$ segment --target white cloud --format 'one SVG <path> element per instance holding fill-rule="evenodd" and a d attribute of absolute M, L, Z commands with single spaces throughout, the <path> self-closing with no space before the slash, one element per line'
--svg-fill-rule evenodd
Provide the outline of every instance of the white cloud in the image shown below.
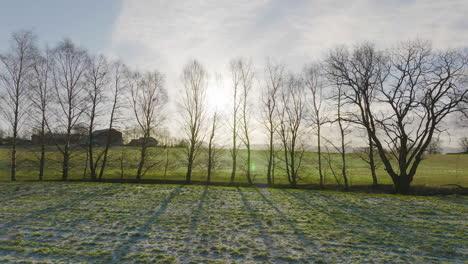
<path fill-rule="evenodd" d="M 339 44 L 353 43 L 365 40 L 371 40 L 383 45 L 389 45 L 398 41 L 417 37 L 432 40 L 436 47 L 458 47 L 468 44 L 468 24 L 465 16 L 468 12 L 468 2 L 463 0 L 441 1 L 414 0 L 416 1 L 364 0 L 338 1 L 318 0 L 311 1 L 245 0 L 236 1 L 212 0 L 174 1 L 123 0 L 121 12 L 114 27 L 111 47 L 111 51 L 131 62 L 143 67 L 154 66 L 170 72 L 177 72 L 186 59 L 196 57 L 215 69 L 226 66 L 229 58 L 240 55 L 249 56 L 262 61 L 267 56 L 280 57 L 293 67 L 320 55 L 330 47 Z"/>
<path fill-rule="evenodd" d="M 302 65 L 320 57 L 330 48 L 339 44 L 351 44 L 363 41 L 373 41 L 384 47 L 389 47 L 399 41 L 417 38 L 432 40 L 434 47 L 462 47 L 468 45 L 468 23 L 465 18 L 468 13 L 468 1 L 464 0 L 441 1 L 437 0 L 341 0 L 293 0 L 289 1 L 275 0 L 199 0 L 185 1 L 123 0 L 121 12 L 114 26 L 110 53 L 139 68 L 157 68 L 168 76 L 168 87 L 173 93 L 178 84 L 178 77 L 185 62 L 191 58 L 197 58 L 212 72 L 226 72 L 229 59 L 240 55 L 252 58 L 257 66 L 261 66 L 267 56 L 283 61 L 293 70 L 301 69 Z"/>

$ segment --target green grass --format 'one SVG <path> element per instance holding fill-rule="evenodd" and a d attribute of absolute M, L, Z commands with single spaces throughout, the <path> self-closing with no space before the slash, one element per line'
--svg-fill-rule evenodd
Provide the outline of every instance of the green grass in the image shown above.
<path fill-rule="evenodd" d="M 0 262 L 36 263 L 213 263 L 464 263 L 468 257 L 468 199 L 463 196 L 433 196 L 429 197 L 299 190 L 203 186 L 92 183 L 38 182 L 0 183 Z"/>
<path fill-rule="evenodd" d="M 427 155 L 421 164 L 415 177 L 413 184 L 420 185 L 438 186 L 446 184 L 456 184 L 468 187 L 468 155 Z M 169 168 L 165 177 L 163 171 L 166 156 L 165 149 L 155 148 L 150 148 L 150 159 L 148 164 L 156 164 L 153 169 L 149 170 L 143 179 L 163 179 L 182 180 L 185 176 L 185 168 L 183 160 L 183 153 L 181 149 L 169 149 Z M 139 157 L 137 148 L 129 147 L 115 147 L 110 150 L 109 165 L 104 176 L 106 178 L 120 178 L 119 159 L 121 153 L 125 153 L 125 178 L 134 178 L 135 176 Z M 18 180 L 30 180 L 37 179 L 38 172 L 37 159 L 39 153 L 37 147 L 21 147 L 18 152 Z M 361 160 L 357 154 L 349 154 L 347 158 L 349 178 L 351 185 L 364 185 L 372 183 L 369 169 L 366 163 Z M 317 165 L 317 153 L 306 153 L 304 159 L 299 184 L 317 184 L 319 180 Z M 47 150 L 46 179 L 61 179 L 61 155 L 53 146 Z M 266 183 L 266 151 L 253 151 L 251 166 L 255 182 L 260 183 Z M 214 173 L 213 181 L 228 182 L 230 177 L 231 167 L 230 154 L 229 150 L 222 150 L 217 168 Z M 70 173 L 70 179 L 82 179 L 83 175 L 86 155 L 83 149 L 78 149 L 71 160 Z M 9 149 L 4 145 L 0 150 L 0 180 L 9 180 Z M 205 153 L 201 153 L 193 176 L 193 180 L 206 180 Z M 245 158 L 245 150 L 240 150 L 239 164 L 236 182 L 246 182 L 245 173 L 246 164 L 242 162 Z M 281 184 L 287 182 L 281 162 L 276 170 L 275 183 Z M 381 166 L 377 171 L 380 184 L 391 184 L 390 178 Z M 325 168 L 325 184 L 336 184 L 334 177 L 329 170 Z M 336 154 L 332 154 L 332 159 L 335 166 L 340 166 L 340 157 Z"/>

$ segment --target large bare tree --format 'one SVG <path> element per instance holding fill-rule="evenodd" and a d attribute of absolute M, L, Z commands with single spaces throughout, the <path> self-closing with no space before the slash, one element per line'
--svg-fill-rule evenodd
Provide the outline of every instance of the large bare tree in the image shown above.
<path fill-rule="evenodd" d="M 460 52 L 452 50 L 436 52 L 432 50 L 428 44 L 420 41 L 402 43 L 396 48 L 387 54 L 378 50 L 371 44 L 364 44 L 357 46 L 350 52 L 343 48 L 334 50 L 328 57 L 327 62 L 330 76 L 338 83 L 347 87 L 346 100 L 356 107 L 357 112 L 354 116 L 354 120 L 362 124 L 370 135 L 387 172 L 392 179 L 396 193 L 407 193 L 425 152 L 435 133 L 441 131 L 441 124 L 445 117 L 456 110 L 457 106 L 468 92 L 462 81 L 466 78 L 467 58 Z M 387 148 L 396 161 L 392 163 L 386 153 Z"/>
<path fill-rule="evenodd" d="M 325 111 L 325 101 L 326 99 L 324 93 L 325 83 L 322 77 L 323 73 L 321 70 L 321 65 L 317 64 L 311 64 L 313 65 L 306 66 L 303 71 L 303 75 L 304 83 L 308 90 L 311 96 L 310 105 L 309 117 L 311 124 L 316 136 L 317 146 L 318 163 L 319 179 L 320 187 L 323 188 L 324 184 L 324 180 L 322 160 L 322 126 L 328 122 L 328 117 Z"/>
<path fill-rule="evenodd" d="M 305 150 L 303 139 L 304 133 L 304 123 L 306 112 L 306 103 L 304 85 L 302 79 L 291 74 L 280 94 L 280 104 L 277 109 L 278 113 L 278 121 L 277 132 L 283 147 L 284 161 L 286 173 L 288 181 L 294 189 L 300 179 L 300 174 L 299 174 Z"/>
<path fill-rule="evenodd" d="M 89 63 L 89 57 L 86 50 L 76 46 L 71 40 L 65 39 L 58 44 L 53 51 L 53 61 L 54 65 L 53 76 L 53 85 L 58 106 L 55 112 L 55 118 L 57 122 L 59 133 L 63 133 L 64 141 L 56 144 L 63 157 L 62 164 L 62 180 L 68 180 L 69 172 L 70 159 L 73 151 L 72 146 L 73 129 L 81 124 L 82 116 L 87 107 L 86 100 L 86 84 L 84 79 L 84 75 Z"/>
<path fill-rule="evenodd" d="M 123 106 L 123 96 L 125 92 L 126 88 L 125 83 L 123 79 L 126 71 L 126 66 L 121 63 L 122 62 L 117 61 L 117 62 L 112 63 L 110 67 L 111 89 L 109 98 L 111 103 L 110 108 L 108 131 L 111 131 L 116 125 L 121 110 Z M 111 133 L 107 133 L 106 141 L 102 156 L 102 161 L 99 173 L 98 179 L 102 180 L 105 169 L 107 165 L 108 155 L 111 144 Z"/>
<path fill-rule="evenodd" d="M 212 174 L 217 162 L 219 154 L 221 150 L 222 149 L 216 148 L 216 147 L 215 143 L 218 132 L 221 115 L 216 111 L 214 111 L 214 112 L 211 119 L 211 127 L 209 136 L 208 140 L 207 159 L 207 183 L 211 183 Z"/>
<path fill-rule="evenodd" d="M 181 105 L 182 109 L 181 115 L 182 115 L 183 128 L 185 132 L 188 141 L 188 145 L 186 149 L 186 159 L 187 165 L 186 178 L 186 182 L 190 183 L 195 162 L 200 153 L 201 146 L 204 138 L 204 131 L 203 131 L 206 120 L 206 105 L 207 73 L 203 66 L 197 60 L 192 60 L 185 65 L 181 78 L 183 86 L 182 95 L 182 101 Z"/>
<path fill-rule="evenodd" d="M 250 117 L 251 113 L 250 100 L 253 85 L 254 77 L 252 62 L 248 60 L 242 58 L 238 58 L 231 62 L 231 70 L 234 78 L 238 81 L 236 89 L 240 88 L 240 99 L 239 106 L 238 110 L 240 111 L 239 122 L 240 120 L 240 131 L 241 129 L 240 138 L 246 149 L 247 155 L 245 164 L 246 177 L 248 184 L 253 184 L 251 172 L 252 165 L 251 156 L 251 144 Z M 234 102 L 235 105 L 238 102 Z"/>
<path fill-rule="evenodd" d="M 236 69 L 238 69 L 236 60 L 232 60 L 230 63 L 230 68 L 232 80 L 232 121 L 231 125 L 232 129 L 232 145 L 231 149 L 232 167 L 230 179 L 230 184 L 233 184 L 235 180 L 237 168 L 237 160 L 239 148 L 239 144 L 238 140 L 239 136 L 239 113 L 242 101 L 241 98 L 241 77 L 240 72 Z"/>
<path fill-rule="evenodd" d="M 43 54 L 37 54 L 33 64 L 33 76 L 30 84 L 31 86 L 31 91 L 29 94 L 29 99 L 32 105 L 31 117 L 35 123 L 34 125 L 38 133 L 40 146 L 39 167 L 39 180 L 43 180 L 46 160 L 46 141 L 45 136 L 48 131 L 47 124 L 51 113 L 50 108 L 53 101 L 52 98 L 53 92 L 51 83 L 53 66 L 51 56 L 52 54 L 50 49 L 46 48 Z"/>
<path fill-rule="evenodd" d="M 335 117 L 330 120 L 330 124 L 335 124 L 338 126 L 339 136 L 339 144 L 334 143 L 332 140 L 327 139 L 328 143 L 333 146 L 334 150 L 340 154 L 341 160 L 341 177 L 342 175 L 345 190 L 348 190 L 349 186 L 349 182 L 347 168 L 347 161 L 346 156 L 348 144 L 346 137 L 350 132 L 349 127 L 350 127 L 350 123 L 346 121 L 346 117 L 343 109 L 346 105 L 344 91 L 343 87 L 341 85 L 337 85 L 332 97 L 336 104 L 336 113 Z M 334 171 L 333 174 L 337 174 Z"/>
<path fill-rule="evenodd" d="M 277 123 L 277 112 L 276 110 L 278 106 L 279 94 L 283 87 L 285 81 L 284 65 L 280 64 L 274 64 L 270 61 L 268 61 L 265 70 L 265 87 L 262 92 L 261 98 L 262 106 L 263 124 L 266 130 L 268 146 L 267 161 L 267 182 L 270 186 L 274 183 L 275 145 L 275 139 Z"/>
<path fill-rule="evenodd" d="M 135 72 L 127 72 L 127 84 L 130 91 L 130 104 L 133 111 L 136 122 L 142 136 L 140 143 L 140 158 L 136 176 L 136 180 L 140 181 L 147 171 L 156 165 L 156 163 L 145 166 L 148 158 L 148 153 L 149 141 L 152 135 L 164 120 L 163 109 L 167 101 L 167 93 L 164 87 L 164 75 L 157 71 L 143 73 Z"/>
<path fill-rule="evenodd" d="M 95 145 L 94 132 L 96 128 L 96 122 L 102 114 L 103 110 L 102 108 L 105 100 L 105 91 L 110 81 L 109 74 L 109 68 L 108 63 L 105 57 L 103 55 L 91 58 L 85 77 L 87 88 L 87 94 L 86 99 L 90 105 L 85 112 L 88 118 L 88 142 L 87 146 L 89 171 L 91 180 L 97 180 L 97 173 L 98 165 L 104 153 L 104 152 L 97 153 L 97 157 L 94 156 L 95 152 L 94 145 Z"/>
<path fill-rule="evenodd" d="M 12 182 L 16 180 L 17 154 L 17 141 L 24 117 L 26 113 L 25 109 L 27 105 L 26 101 L 30 83 L 32 68 L 37 50 L 35 44 L 36 38 L 32 32 L 28 31 L 20 31 L 12 34 L 11 41 L 11 47 L 9 52 L 0 56 L 0 82 L 4 89 L 3 95 L 0 97 L 2 105 L 1 110 L 7 122 L 11 128 L 12 135 L 11 140 L 11 160 L 10 169 Z"/>

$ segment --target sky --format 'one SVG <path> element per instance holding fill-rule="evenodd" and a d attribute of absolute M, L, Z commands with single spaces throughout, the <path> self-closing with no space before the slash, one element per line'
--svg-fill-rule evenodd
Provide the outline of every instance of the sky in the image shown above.
<path fill-rule="evenodd" d="M 42 45 L 53 45 L 66 36 L 94 53 L 103 53 L 114 58 L 119 58 L 129 65 L 141 69 L 157 69 L 167 75 L 167 87 L 170 94 L 176 94 L 180 86 L 179 76 L 183 65 L 190 59 L 198 59 L 214 77 L 226 75 L 229 59 L 240 56 L 251 58 L 259 72 L 267 57 L 284 63 L 293 71 L 301 69 L 303 65 L 322 58 L 329 48 L 343 44 L 351 45 L 365 41 L 372 41 L 384 48 L 393 46 L 399 41 L 419 38 L 432 41 L 434 48 L 468 48 L 468 0 L 289 0 L 192 0 L 188 1 L 172 0 L 23 0 L 9 1 L 3 0 L 0 5 L 0 51 L 7 49 L 11 32 L 22 29 L 32 29 L 38 36 Z M 227 87 L 211 90 L 211 100 L 222 107 L 227 101 Z"/>

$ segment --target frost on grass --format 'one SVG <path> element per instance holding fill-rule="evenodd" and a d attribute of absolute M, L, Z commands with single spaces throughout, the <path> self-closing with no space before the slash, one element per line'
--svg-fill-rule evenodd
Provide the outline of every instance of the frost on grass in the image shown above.
<path fill-rule="evenodd" d="M 319 191 L 167 185 L 140 185 L 73 183 L 4 183 L 0 185 L 0 262 L 70 263 L 315 263 L 439 263 L 444 262 L 461 263 L 468 258 L 468 247 L 466 237 L 468 230 L 468 204 L 465 197 L 419 197 L 346 193 Z"/>

